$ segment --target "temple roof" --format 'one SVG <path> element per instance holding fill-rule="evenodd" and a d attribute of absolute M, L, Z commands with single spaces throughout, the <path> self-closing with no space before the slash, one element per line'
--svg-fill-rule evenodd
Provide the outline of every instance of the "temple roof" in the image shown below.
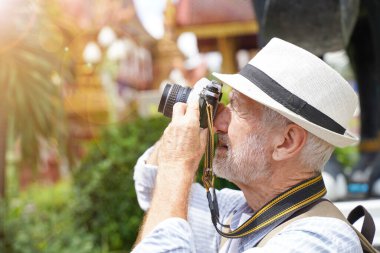
<path fill-rule="evenodd" d="M 236 22 L 245 22 L 257 20 L 256 19 L 252 5 L 252 2 L 248 0 L 207 0 L 209 1 L 201 0 L 179 0 L 177 5 L 176 18 L 176 22 L 177 26 L 188 26 L 212 24 Z"/>

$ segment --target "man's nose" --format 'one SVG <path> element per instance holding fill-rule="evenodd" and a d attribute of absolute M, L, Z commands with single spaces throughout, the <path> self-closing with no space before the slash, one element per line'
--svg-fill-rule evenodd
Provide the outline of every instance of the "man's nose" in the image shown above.
<path fill-rule="evenodd" d="M 229 124 L 230 122 L 231 115 L 229 114 L 231 113 L 229 108 L 222 104 L 219 104 L 218 107 L 216 115 L 214 121 L 214 128 L 215 132 L 227 133 Z"/>

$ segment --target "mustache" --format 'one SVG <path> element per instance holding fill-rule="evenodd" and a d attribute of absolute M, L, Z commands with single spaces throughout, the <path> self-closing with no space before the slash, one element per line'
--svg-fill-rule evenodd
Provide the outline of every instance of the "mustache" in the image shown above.
<path fill-rule="evenodd" d="M 218 134 L 218 146 L 224 146 L 228 147 L 230 146 L 230 142 L 228 137 L 227 134 Z"/>

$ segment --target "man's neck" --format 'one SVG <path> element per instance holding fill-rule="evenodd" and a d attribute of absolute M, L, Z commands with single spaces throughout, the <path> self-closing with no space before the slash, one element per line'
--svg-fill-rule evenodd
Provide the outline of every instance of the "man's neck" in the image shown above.
<path fill-rule="evenodd" d="M 284 192 L 293 186 L 302 181 L 315 176 L 315 173 L 311 171 L 302 171 L 301 169 L 294 173 L 290 172 L 298 170 L 291 170 L 287 171 L 282 168 L 281 170 L 274 170 L 279 172 L 277 173 L 273 173 L 267 178 L 255 181 L 248 185 L 237 184 L 244 194 L 244 195 L 249 206 L 255 211 L 260 209 L 267 203 L 280 194 Z M 283 172 L 286 171 L 286 173 Z"/>

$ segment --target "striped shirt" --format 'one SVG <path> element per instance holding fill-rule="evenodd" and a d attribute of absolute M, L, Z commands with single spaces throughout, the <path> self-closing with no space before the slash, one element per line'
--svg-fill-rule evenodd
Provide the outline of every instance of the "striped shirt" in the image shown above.
<path fill-rule="evenodd" d="M 166 252 L 180 253 L 184 252 L 215 253 L 227 253 L 244 252 L 248 253 L 275 252 L 347 252 L 354 253 L 362 251 L 358 237 L 348 224 L 338 219 L 325 217 L 311 217 L 300 219 L 287 226 L 278 234 L 266 243 L 264 247 L 258 248 L 253 248 L 261 238 L 254 238 L 249 235 L 239 239 L 229 239 L 220 249 L 221 237 L 216 231 L 212 223 L 205 190 L 200 184 L 194 183 L 191 189 L 189 201 L 188 219 L 174 218 L 166 219 L 156 226 L 153 231 L 142 240 L 132 252 L 136 253 L 149 252 L 149 253 Z M 235 229 L 252 215 L 253 211 L 247 204 L 241 191 L 222 189 L 217 194 L 221 222 L 225 224 L 228 218 L 233 214 L 231 222 L 231 230 Z M 148 149 L 139 159 L 135 165 L 134 178 L 137 196 L 140 207 L 144 210 L 148 209 L 151 201 L 157 170 L 156 166 L 149 165 L 144 162 L 152 149 Z"/>

